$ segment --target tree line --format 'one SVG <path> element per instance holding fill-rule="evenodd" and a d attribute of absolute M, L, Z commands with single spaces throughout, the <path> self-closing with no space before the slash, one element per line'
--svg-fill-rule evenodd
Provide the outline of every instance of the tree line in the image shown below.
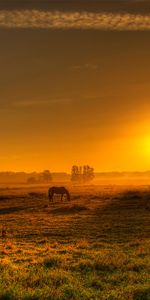
<path fill-rule="evenodd" d="M 79 166 L 74 165 L 73 167 L 72 165 L 71 174 L 71 181 L 74 182 L 87 183 L 93 180 L 94 178 L 94 168 L 90 167 L 89 165 Z"/>
<path fill-rule="evenodd" d="M 72 183 L 87 183 L 91 182 L 94 178 L 94 168 L 88 165 L 79 166 L 77 165 L 73 165 L 71 169 L 71 176 L 70 178 Z M 49 171 L 51 170 L 44 170 L 44 171 L 40 173 L 38 177 L 36 178 L 33 176 L 28 178 L 27 182 L 28 184 L 32 184 L 49 183 L 53 181 L 53 177 L 51 172 Z"/>

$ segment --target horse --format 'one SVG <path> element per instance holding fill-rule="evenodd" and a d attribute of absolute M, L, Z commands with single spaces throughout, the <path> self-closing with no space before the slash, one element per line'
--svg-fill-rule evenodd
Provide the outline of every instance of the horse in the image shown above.
<path fill-rule="evenodd" d="M 48 195 L 49 201 L 53 202 L 54 193 L 55 194 L 60 194 L 61 196 L 61 201 L 63 200 L 63 196 L 65 195 L 67 196 L 67 200 L 70 201 L 70 195 L 68 191 L 65 187 L 50 187 L 48 191 Z"/>

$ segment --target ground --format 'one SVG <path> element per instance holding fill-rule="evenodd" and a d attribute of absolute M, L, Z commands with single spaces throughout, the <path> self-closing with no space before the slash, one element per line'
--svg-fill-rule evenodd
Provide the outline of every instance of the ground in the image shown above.
<path fill-rule="evenodd" d="M 122 299 L 145 300 L 150 299 L 150 186 L 133 187 L 113 186 L 94 186 L 80 186 L 68 187 L 71 194 L 71 203 L 64 200 L 63 204 L 57 196 L 54 202 L 49 205 L 47 197 L 47 187 L 23 188 L 9 188 L 0 190 L 0 222 L 1 226 L 0 239 L 0 299 L 17 299 L 73 300 L 107 300 Z"/>

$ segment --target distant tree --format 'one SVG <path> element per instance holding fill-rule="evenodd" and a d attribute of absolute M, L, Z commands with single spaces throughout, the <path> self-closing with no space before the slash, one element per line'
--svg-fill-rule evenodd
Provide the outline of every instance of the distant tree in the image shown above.
<path fill-rule="evenodd" d="M 85 165 L 84 167 L 83 165 L 83 181 L 85 182 L 89 182 L 93 180 L 94 178 L 94 168 L 90 167 L 89 165 Z"/>
<path fill-rule="evenodd" d="M 30 184 L 36 184 L 37 183 L 37 179 L 34 177 L 30 177 L 27 179 L 27 183 Z"/>
<path fill-rule="evenodd" d="M 45 170 L 40 174 L 40 178 L 39 181 L 44 183 L 48 183 L 52 181 L 52 176 L 49 170 Z"/>
<path fill-rule="evenodd" d="M 80 182 L 82 178 L 82 167 L 81 167 L 74 165 L 73 167 L 72 165 L 71 174 L 71 181 L 74 182 Z"/>
<path fill-rule="evenodd" d="M 94 178 L 94 168 L 90 167 L 89 165 L 79 166 L 74 165 L 71 170 L 71 181 L 74 182 L 89 182 L 93 180 Z"/>

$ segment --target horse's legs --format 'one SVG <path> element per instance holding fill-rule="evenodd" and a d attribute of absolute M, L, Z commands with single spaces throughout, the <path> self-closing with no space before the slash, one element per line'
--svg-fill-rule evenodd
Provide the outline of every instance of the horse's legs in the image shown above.
<path fill-rule="evenodd" d="M 68 201 L 70 201 L 70 195 L 68 191 L 66 191 L 66 196 Z"/>
<path fill-rule="evenodd" d="M 53 202 L 53 193 L 49 193 L 49 201 L 52 202 Z"/>

